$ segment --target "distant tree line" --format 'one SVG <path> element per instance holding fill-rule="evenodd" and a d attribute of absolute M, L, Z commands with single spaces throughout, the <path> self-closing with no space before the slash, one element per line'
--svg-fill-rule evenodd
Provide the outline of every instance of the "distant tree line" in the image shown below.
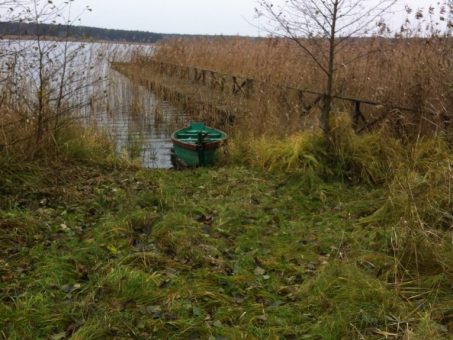
<path fill-rule="evenodd" d="M 112 29 L 107 29 L 82 26 L 72 26 L 48 24 L 25 23 L 15 22 L 0 22 L 0 37 L 9 36 L 44 36 L 60 38 L 73 38 L 79 40 L 94 40 L 117 41 L 144 43 L 154 43 L 170 35 L 161 34 L 141 31 L 132 31 Z"/>

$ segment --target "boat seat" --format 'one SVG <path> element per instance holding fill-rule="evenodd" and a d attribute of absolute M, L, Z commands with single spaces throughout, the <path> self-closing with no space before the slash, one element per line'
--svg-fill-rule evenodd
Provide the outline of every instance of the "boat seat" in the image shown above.
<path fill-rule="evenodd" d="M 185 138 L 183 139 L 190 138 L 198 138 L 198 133 L 180 133 L 182 134 L 177 134 L 177 137 L 180 138 Z M 208 138 L 219 138 L 222 136 L 219 134 L 209 134 L 205 136 Z"/>

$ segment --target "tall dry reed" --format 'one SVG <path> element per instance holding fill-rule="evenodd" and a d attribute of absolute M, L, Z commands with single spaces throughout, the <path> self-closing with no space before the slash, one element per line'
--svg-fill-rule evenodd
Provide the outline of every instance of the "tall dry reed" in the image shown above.
<path fill-rule="evenodd" d="M 429 39 L 413 38 L 386 39 L 380 38 L 366 38 L 349 41 L 338 53 L 337 58 L 341 65 L 336 74 L 336 93 L 383 103 L 386 107 L 397 106 L 411 108 L 413 112 L 389 111 L 385 120 L 389 122 L 399 136 L 426 134 L 452 130 L 453 108 L 453 42 L 451 38 L 434 37 Z M 288 40 L 273 38 L 266 39 L 236 38 L 219 38 L 174 39 L 165 41 L 159 44 L 153 57 L 154 60 L 181 65 L 189 65 L 235 75 L 240 75 L 275 84 L 283 84 L 323 92 L 323 75 L 313 62 L 303 51 Z M 346 110 L 348 104 L 337 101 L 337 110 Z M 357 55 L 358 51 L 362 57 L 351 62 L 351 55 Z M 367 107 L 369 120 L 373 120 L 372 111 Z M 253 126 L 260 126 L 257 120 Z M 261 115 L 256 118 L 262 122 Z"/>

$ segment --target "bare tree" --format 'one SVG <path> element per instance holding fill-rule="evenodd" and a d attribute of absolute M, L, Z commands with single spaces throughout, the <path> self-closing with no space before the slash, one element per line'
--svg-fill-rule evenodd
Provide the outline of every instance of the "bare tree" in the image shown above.
<path fill-rule="evenodd" d="M 383 18 L 397 2 L 397 0 L 286 0 L 281 6 L 270 0 L 259 0 L 258 15 L 267 17 L 271 22 L 266 29 L 273 34 L 290 39 L 308 55 L 325 76 L 324 95 L 320 120 L 323 131 L 328 135 L 331 129 L 330 122 L 335 86 L 335 74 L 341 65 L 337 63 L 336 57 L 347 41 L 354 37 L 371 36 L 377 34 L 382 34 L 389 31 Z M 352 63 L 362 56 L 358 54 L 352 56 L 348 62 Z"/>

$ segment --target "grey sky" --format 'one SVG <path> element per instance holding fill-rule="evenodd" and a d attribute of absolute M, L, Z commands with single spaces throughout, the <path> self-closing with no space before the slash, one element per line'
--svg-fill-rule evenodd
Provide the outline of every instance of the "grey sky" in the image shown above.
<path fill-rule="evenodd" d="M 163 33 L 203 34 L 248 35 L 265 35 L 256 26 L 261 24 L 254 19 L 254 9 L 256 5 L 256 0 L 127 0 L 76 0 L 74 6 L 75 13 L 88 4 L 94 11 L 83 14 L 81 25 L 98 27 L 148 31 Z M 436 4 L 437 0 L 401 0 L 401 3 L 409 3 L 413 8 L 422 7 L 427 8 L 432 2 Z M 398 25 L 402 19 L 401 14 L 392 20 Z M 284 0 L 278 0 L 275 2 L 281 2 Z"/>

